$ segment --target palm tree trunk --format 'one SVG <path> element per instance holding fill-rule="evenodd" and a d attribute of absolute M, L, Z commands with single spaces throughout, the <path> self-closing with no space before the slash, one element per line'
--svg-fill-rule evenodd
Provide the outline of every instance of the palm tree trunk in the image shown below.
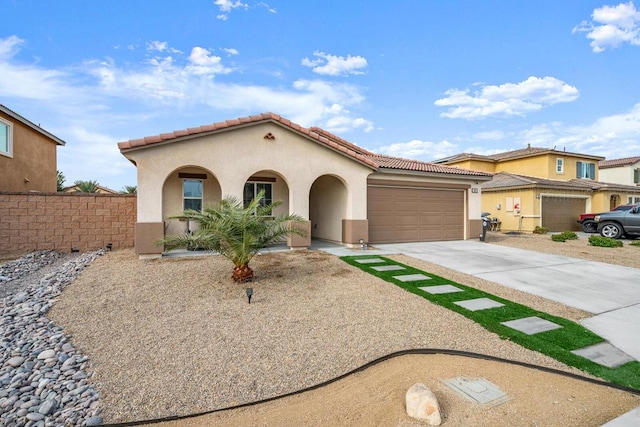
<path fill-rule="evenodd" d="M 252 281 L 254 274 L 253 270 L 246 263 L 245 265 L 235 266 L 233 270 L 232 278 L 235 282 L 239 283 L 243 283 L 247 282 Z"/>

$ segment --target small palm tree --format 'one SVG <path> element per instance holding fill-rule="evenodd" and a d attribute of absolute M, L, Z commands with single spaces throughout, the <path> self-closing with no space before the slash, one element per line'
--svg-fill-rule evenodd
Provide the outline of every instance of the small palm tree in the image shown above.
<path fill-rule="evenodd" d="M 73 183 L 77 186 L 77 188 L 76 192 L 87 193 L 98 193 L 99 187 L 99 185 L 97 181 L 88 181 L 78 180 Z"/>
<path fill-rule="evenodd" d="M 195 221 L 199 226 L 198 230 L 190 234 L 172 235 L 167 236 L 161 241 L 168 250 L 178 247 L 197 247 L 217 252 L 233 262 L 234 266 L 232 278 L 235 282 L 242 283 L 252 280 L 254 275 L 253 270 L 249 267 L 249 263 L 259 250 L 292 234 L 306 236 L 306 232 L 298 224 L 305 220 L 298 215 L 290 214 L 266 218 L 282 201 L 276 201 L 268 205 L 262 206 L 260 202 L 265 196 L 263 190 L 245 208 L 240 200 L 234 197 L 226 197 L 218 205 L 206 208 L 203 212 L 192 210 L 186 210 L 182 215 L 174 217 Z"/>
<path fill-rule="evenodd" d="M 57 192 L 63 192 L 65 188 L 65 186 L 64 184 L 66 179 L 63 173 L 63 172 L 58 170 L 57 173 Z"/>
<path fill-rule="evenodd" d="M 131 186 L 125 185 L 121 191 L 119 192 L 122 194 L 137 194 L 137 186 Z"/>

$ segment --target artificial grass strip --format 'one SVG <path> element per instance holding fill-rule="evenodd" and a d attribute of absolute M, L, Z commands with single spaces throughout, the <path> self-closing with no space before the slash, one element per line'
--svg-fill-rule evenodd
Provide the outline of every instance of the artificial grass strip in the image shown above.
<path fill-rule="evenodd" d="M 544 354 L 566 364 L 590 373 L 613 383 L 640 390 L 640 362 L 632 361 L 616 368 L 608 368 L 570 352 L 605 341 L 605 340 L 577 323 L 563 318 L 551 315 L 468 286 L 464 285 L 381 256 L 359 255 L 361 256 L 347 256 L 340 258 L 349 264 L 417 295 L 431 302 L 456 312 L 476 322 L 488 330 L 497 334 L 503 339 L 512 341 L 524 347 Z M 562 328 L 530 335 L 521 332 L 501 324 L 501 322 L 524 318 L 536 316 L 562 326 Z M 501 307 L 472 311 L 454 303 L 477 298 L 488 298 L 505 305 Z M 431 294 L 419 288 L 436 285 L 452 285 L 462 290 L 462 292 L 439 294 Z M 431 279 L 425 280 L 402 282 L 393 276 L 423 274 Z M 377 271 L 371 267 L 381 265 L 401 265 L 404 270 L 386 271 Z M 384 263 L 364 264 L 358 263 L 356 259 L 375 258 L 383 259 Z"/>

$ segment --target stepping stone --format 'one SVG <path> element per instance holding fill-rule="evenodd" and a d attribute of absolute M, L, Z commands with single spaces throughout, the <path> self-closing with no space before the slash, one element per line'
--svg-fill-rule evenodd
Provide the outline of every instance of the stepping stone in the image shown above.
<path fill-rule="evenodd" d="M 562 326 L 557 324 L 535 316 L 529 317 L 505 322 L 501 322 L 501 324 L 524 333 L 530 335 L 552 330 L 562 328 Z"/>
<path fill-rule="evenodd" d="M 419 289 L 431 294 L 442 294 L 458 292 L 462 292 L 463 290 L 452 285 L 438 285 L 436 286 L 419 287 Z"/>
<path fill-rule="evenodd" d="M 367 258 L 365 259 L 356 259 L 355 261 L 361 264 L 383 263 L 386 262 L 386 261 L 379 258 Z"/>
<path fill-rule="evenodd" d="M 387 265 L 383 266 L 375 266 L 371 268 L 375 270 L 378 271 L 388 271 L 403 270 L 406 268 L 399 265 Z"/>
<path fill-rule="evenodd" d="M 402 282 L 407 282 L 425 280 L 430 280 L 431 278 L 425 275 L 421 274 L 409 274 L 411 275 L 392 276 L 396 279 Z"/>
<path fill-rule="evenodd" d="M 493 406 L 503 403 L 512 399 L 497 386 L 484 378 L 477 378 L 458 377 L 444 380 L 444 383 L 464 397 L 476 403 Z"/>
<path fill-rule="evenodd" d="M 455 304 L 471 311 L 475 311 L 487 309 L 501 307 L 505 305 L 503 304 L 488 298 L 478 298 L 474 299 L 454 302 Z"/>
<path fill-rule="evenodd" d="M 575 354 L 586 358 L 601 365 L 611 368 L 615 368 L 624 364 L 636 360 L 607 342 L 603 342 L 598 344 L 571 351 Z"/>

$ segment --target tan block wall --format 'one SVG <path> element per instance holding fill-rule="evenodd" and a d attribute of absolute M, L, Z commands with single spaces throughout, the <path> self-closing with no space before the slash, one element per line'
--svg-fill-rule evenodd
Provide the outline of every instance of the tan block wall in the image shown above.
<path fill-rule="evenodd" d="M 77 248 L 82 252 L 94 250 L 112 242 L 113 249 L 120 249 L 134 246 L 136 215 L 136 195 L 111 195 L 76 193 L 22 193 L 0 192 L 0 256 L 5 258 L 22 255 L 35 250 L 55 250 L 69 253 L 72 248 Z"/>

